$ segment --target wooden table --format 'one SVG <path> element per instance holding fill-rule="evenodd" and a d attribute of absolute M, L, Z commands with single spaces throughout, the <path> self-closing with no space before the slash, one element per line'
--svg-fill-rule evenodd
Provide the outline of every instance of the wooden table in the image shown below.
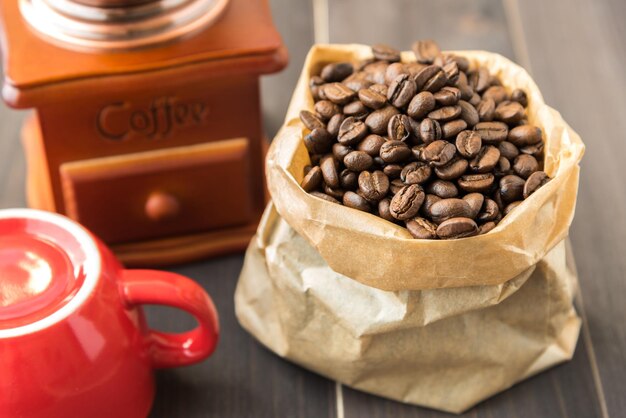
<path fill-rule="evenodd" d="M 414 39 L 434 38 L 446 49 L 484 49 L 498 52 L 529 68 L 543 92 L 547 103 L 559 110 L 587 144 L 587 154 L 583 160 L 578 209 L 571 236 L 579 270 L 581 290 L 577 305 L 585 325 L 573 360 L 530 379 L 470 410 L 462 416 L 538 418 L 567 417 L 626 417 L 626 187 L 623 182 L 626 162 L 626 26 L 626 2 L 622 0 L 481 0 L 473 1 L 445 0 L 272 0 L 275 20 L 291 52 L 291 66 L 281 74 L 263 80 L 266 129 L 270 137 L 278 130 L 306 52 L 313 42 L 387 43 L 406 50 Z M 158 393 L 151 417 L 182 418 L 207 417 L 396 417 L 442 417 L 450 415 L 373 397 L 350 389 L 291 364 L 270 353 L 239 327 L 234 314 L 233 294 L 243 259 L 242 254 L 173 268 L 199 281 L 214 297 L 221 315 L 222 339 L 215 357 L 200 365 L 157 373 Z M 19 125 L 25 114 L 0 108 L 0 207 L 24 207 L 24 162 L 18 138 Z M 192 326 L 193 320 L 180 312 L 165 308 L 149 308 L 152 326 L 175 332 Z"/>

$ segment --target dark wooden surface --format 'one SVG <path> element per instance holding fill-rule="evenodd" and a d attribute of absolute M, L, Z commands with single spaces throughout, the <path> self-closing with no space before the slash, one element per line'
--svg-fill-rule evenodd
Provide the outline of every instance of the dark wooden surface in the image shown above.
<path fill-rule="evenodd" d="M 571 235 L 580 275 L 581 295 L 576 303 L 585 325 L 573 360 L 539 375 L 475 407 L 463 416 L 487 418 L 626 417 L 626 230 L 626 190 L 624 176 L 626 117 L 626 43 L 626 2 L 622 0 L 478 0 L 473 2 L 454 0 L 271 0 L 275 20 L 290 50 L 291 63 L 284 73 L 266 78 L 262 83 L 266 130 L 270 138 L 279 127 L 307 50 L 313 42 L 385 42 L 406 50 L 414 38 L 436 38 L 445 49 L 487 49 L 501 53 L 530 69 L 548 103 L 562 112 L 566 120 L 581 134 L 588 147 L 583 163 L 579 200 Z M 157 396 L 151 416 L 173 418 L 215 417 L 442 417 L 450 415 L 377 398 L 336 384 L 282 360 L 263 348 L 238 326 L 234 314 L 233 293 L 244 256 L 234 255 L 172 269 L 196 279 L 213 295 L 221 316 L 222 339 L 215 356 L 199 365 L 157 373 Z M 18 138 L 23 113 L 0 107 L 0 207 L 24 207 L 24 162 Z M 190 328 L 194 321 L 177 310 L 149 307 L 150 323 L 156 328 L 173 331 Z"/>

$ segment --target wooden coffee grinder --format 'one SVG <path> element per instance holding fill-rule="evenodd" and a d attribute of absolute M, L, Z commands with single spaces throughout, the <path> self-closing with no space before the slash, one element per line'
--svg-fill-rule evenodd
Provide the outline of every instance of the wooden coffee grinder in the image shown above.
<path fill-rule="evenodd" d="M 0 5 L 4 72 L 3 98 L 11 107 L 36 109 L 22 131 L 28 166 L 28 201 L 32 207 L 59 212 L 83 224 L 115 249 L 122 260 L 131 265 L 169 264 L 243 249 L 251 238 L 265 204 L 263 165 L 265 148 L 259 98 L 259 75 L 278 71 L 286 65 L 286 51 L 272 21 L 266 0 L 1 0 Z"/>

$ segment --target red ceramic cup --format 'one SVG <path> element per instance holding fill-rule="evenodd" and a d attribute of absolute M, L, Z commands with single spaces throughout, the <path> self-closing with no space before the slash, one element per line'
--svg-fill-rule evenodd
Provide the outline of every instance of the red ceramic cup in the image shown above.
<path fill-rule="evenodd" d="M 127 418 L 145 417 L 149 412 L 154 394 L 153 369 L 188 365 L 208 357 L 215 349 L 219 330 L 217 313 L 209 296 L 194 281 L 173 273 L 144 270 L 125 270 L 107 248 L 82 227 L 62 216 L 28 209 L 0 210 L 0 417 L 23 418 Z M 198 327 L 182 334 L 163 333 L 148 328 L 141 307 L 142 303 L 173 306 L 189 312 L 197 319 Z"/>

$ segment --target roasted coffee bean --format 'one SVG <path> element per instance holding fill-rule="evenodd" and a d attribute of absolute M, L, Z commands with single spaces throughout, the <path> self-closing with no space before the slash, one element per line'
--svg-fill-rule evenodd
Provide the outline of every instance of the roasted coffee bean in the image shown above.
<path fill-rule="evenodd" d="M 374 84 L 385 84 L 385 74 L 388 66 L 388 62 L 384 61 L 376 61 L 367 65 L 363 68 L 364 74 L 367 80 Z"/>
<path fill-rule="evenodd" d="M 396 223 L 397 221 L 391 214 L 389 208 L 391 199 L 387 198 L 383 199 L 378 202 L 378 213 L 380 217 L 388 221 Z"/>
<path fill-rule="evenodd" d="M 506 206 L 503 212 L 503 213 L 505 216 L 507 215 L 513 210 L 517 207 L 522 203 L 521 199 L 520 201 L 516 201 L 511 203 Z"/>
<path fill-rule="evenodd" d="M 366 106 L 373 109 L 379 109 L 385 105 L 387 101 L 386 95 L 384 95 L 378 92 L 373 90 L 371 87 L 367 89 L 363 89 L 359 90 L 358 95 L 360 101 Z"/>
<path fill-rule="evenodd" d="M 490 173 L 485 174 L 475 174 L 463 175 L 457 182 L 460 188 L 466 192 L 470 193 L 475 192 L 484 192 L 488 191 L 491 187 L 494 181 L 494 175 Z"/>
<path fill-rule="evenodd" d="M 320 162 L 320 166 L 322 173 L 323 179 L 326 184 L 333 188 L 338 188 L 340 185 L 337 163 L 332 156 L 325 156 Z"/>
<path fill-rule="evenodd" d="M 398 178 L 399 179 L 394 179 L 394 180 L 390 182 L 390 192 L 393 196 L 394 195 L 404 187 L 405 185 L 402 181 L 402 180 Z"/>
<path fill-rule="evenodd" d="M 515 158 L 514 162 L 513 167 L 514 172 L 519 176 L 526 179 L 533 173 L 539 170 L 539 165 L 536 159 L 531 155 L 522 154 Z"/>
<path fill-rule="evenodd" d="M 496 120 L 499 120 L 506 123 L 511 124 L 519 122 L 524 116 L 524 110 L 523 106 L 519 103 L 514 101 L 503 101 L 496 106 L 495 113 L 494 115 Z"/>
<path fill-rule="evenodd" d="M 445 86 L 440 90 L 433 95 L 434 98 L 437 104 L 441 106 L 450 106 L 455 105 L 459 102 L 461 94 L 459 88 L 449 86 Z"/>
<path fill-rule="evenodd" d="M 526 146 L 519 148 L 520 152 L 523 154 L 532 155 L 536 157 L 537 158 L 541 157 L 543 154 L 544 142 L 540 142 L 535 144 Z"/>
<path fill-rule="evenodd" d="M 310 153 L 317 154 L 321 154 L 330 151 L 332 144 L 332 138 L 328 132 L 323 128 L 317 128 L 312 130 L 309 134 L 305 135 L 304 139 L 304 143 L 307 149 Z"/>
<path fill-rule="evenodd" d="M 323 86 L 323 91 L 326 98 L 334 103 L 341 105 L 344 105 L 352 101 L 355 97 L 356 93 L 344 84 L 335 82 L 336 83 L 328 83 Z"/>
<path fill-rule="evenodd" d="M 368 154 L 362 151 L 352 151 L 344 157 L 343 162 L 346 167 L 347 168 L 352 171 L 359 172 L 369 169 L 372 165 L 373 161 L 372 157 Z"/>
<path fill-rule="evenodd" d="M 399 75 L 404 74 L 409 74 L 409 72 L 405 69 L 405 65 L 400 62 L 396 62 L 388 65 L 385 72 L 385 83 L 388 85 L 392 84 L 392 83 Z"/>
<path fill-rule="evenodd" d="M 454 180 L 458 178 L 466 172 L 468 165 L 468 161 L 464 159 L 456 156 L 453 160 L 446 165 L 441 167 L 435 167 L 434 171 L 439 178 L 443 180 Z"/>
<path fill-rule="evenodd" d="M 340 201 L 344 198 L 343 197 L 345 190 L 341 189 L 342 188 L 336 189 L 331 188 L 327 185 L 325 185 L 324 188 L 324 192 L 328 195 Z"/>
<path fill-rule="evenodd" d="M 507 204 L 514 201 L 523 199 L 523 191 L 525 180 L 518 176 L 514 175 L 507 175 L 500 179 L 499 186 L 499 192 L 502 199 L 503 203 Z"/>
<path fill-rule="evenodd" d="M 485 122 L 492 122 L 495 116 L 495 111 L 496 105 L 492 98 L 487 98 L 489 99 L 482 100 L 477 104 L 476 109 L 478 113 L 480 121 Z"/>
<path fill-rule="evenodd" d="M 442 199 L 438 196 L 433 194 L 426 194 L 424 201 L 421 208 L 420 209 L 420 213 L 424 216 L 430 218 L 428 219 L 432 219 L 432 213 L 430 212 L 430 208 L 431 208 L 433 204 Z"/>
<path fill-rule="evenodd" d="M 307 174 L 306 174 L 301 183 L 301 187 L 307 192 L 312 192 L 310 191 L 317 190 L 321 186 L 323 178 L 321 170 L 319 166 L 316 166 L 311 168 Z"/>
<path fill-rule="evenodd" d="M 429 80 L 442 71 L 441 67 L 436 65 L 429 65 L 423 68 L 412 78 L 416 83 L 417 92 L 424 90 L 424 87 Z"/>
<path fill-rule="evenodd" d="M 377 168 L 384 168 L 387 164 L 379 155 L 374 157 L 373 156 L 374 166 Z"/>
<path fill-rule="evenodd" d="M 422 157 L 422 153 L 424 149 L 428 144 L 424 143 L 423 144 L 417 145 L 412 147 L 411 150 L 412 155 L 414 159 L 418 160 L 423 161 Z"/>
<path fill-rule="evenodd" d="M 455 119 L 459 117 L 461 113 L 461 107 L 456 105 L 454 106 L 445 106 L 438 109 L 432 111 L 428 113 L 428 118 L 441 122 L 443 122 Z"/>
<path fill-rule="evenodd" d="M 421 142 L 421 138 L 420 127 L 421 124 L 414 119 L 409 117 L 407 117 L 408 122 L 410 127 L 410 132 L 414 143 Z"/>
<path fill-rule="evenodd" d="M 473 128 L 478 122 L 479 124 L 480 118 L 478 112 L 474 106 L 468 102 L 463 100 L 459 100 L 458 105 L 461 109 L 460 118 L 464 120 L 469 128 Z"/>
<path fill-rule="evenodd" d="M 495 103 L 497 105 L 502 102 L 508 99 L 508 95 L 506 89 L 501 86 L 490 86 L 482 95 L 482 100 L 488 99 L 492 99 Z"/>
<path fill-rule="evenodd" d="M 469 203 L 462 199 L 454 198 L 445 198 L 434 203 L 430 208 L 430 212 L 432 215 L 432 219 L 435 223 L 439 224 L 448 219 L 458 217 L 472 217 L 472 208 Z"/>
<path fill-rule="evenodd" d="M 387 163 L 396 163 L 405 161 L 409 159 L 411 155 L 411 149 L 404 142 L 400 141 L 393 140 L 385 142 L 381 147 L 380 152 L 380 157 Z"/>
<path fill-rule="evenodd" d="M 470 99 L 468 101 L 471 105 L 475 107 L 481 102 L 481 98 L 479 94 L 475 93 L 474 93 Z"/>
<path fill-rule="evenodd" d="M 483 147 L 478 154 L 469 164 L 472 171 L 479 173 L 487 173 L 492 171 L 498 162 L 500 157 L 500 151 L 496 147 L 489 145 Z"/>
<path fill-rule="evenodd" d="M 309 87 L 314 100 L 322 100 L 326 98 L 324 97 L 323 96 L 323 91 L 321 87 L 323 86 L 324 82 L 324 81 L 321 77 L 317 76 L 312 76 L 309 82 Z"/>
<path fill-rule="evenodd" d="M 474 131 L 466 130 L 460 132 L 457 136 L 455 143 L 459 154 L 466 158 L 472 158 L 476 156 L 480 152 L 482 145 L 482 141 L 480 135 Z"/>
<path fill-rule="evenodd" d="M 389 86 L 387 94 L 387 98 L 390 103 L 396 107 L 403 107 L 408 104 L 416 93 L 416 83 L 412 80 L 408 74 L 399 74 L 396 78 Z"/>
<path fill-rule="evenodd" d="M 528 177 L 524 185 L 523 190 L 523 199 L 529 198 L 528 197 L 542 186 L 546 184 L 550 179 L 545 172 L 541 171 L 536 171 Z"/>
<path fill-rule="evenodd" d="M 388 90 L 388 89 L 387 85 L 383 84 L 374 84 L 369 87 L 370 91 L 371 90 L 382 95 L 385 99 L 386 102 L 386 98 Z"/>
<path fill-rule="evenodd" d="M 363 72 L 358 72 L 351 75 L 340 83 L 347 87 L 354 92 L 358 92 L 359 90 L 369 88 L 375 82 L 370 79 L 370 75 Z"/>
<path fill-rule="evenodd" d="M 467 101 L 471 99 L 474 94 L 473 88 L 469 85 L 468 80 L 466 74 L 463 72 L 459 74 L 457 81 L 454 84 L 455 87 L 459 88 L 461 95 L 461 99 Z"/>
<path fill-rule="evenodd" d="M 438 167 L 446 165 L 454 158 L 456 151 L 456 147 L 447 141 L 437 140 L 427 145 L 421 153 L 421 158 L 433 166 Z"/>
<path fill-rule="evenodd" d="M 519 155 L 519 150 L 515 145 L 510 142 L 506 141 L 505 141 L 498 143 L 498 148 L 501 154 L 501 156 L 506 158 L 510 160 L 512 160 Z"/>
<path fill-rule="evenodd" d="M 319 128 L 325 128 L 325 124 L 312 112 L 303 109 L 300 113 L 300 119 L 303 123 L 307 129 L 312 130 Z"/>
<path fill-rule="evenodd" d="M 468 126 L 466 122 L 462 119 L 457 119 L 450 121 L 446 122 L 441 126 L 443 138 L 452 138 L 457 136 L 461 131 L 465 130 Z"/>
<path fill-rule="evenodd" d="M 393 180 L 399 178 L 403 169 L 402 165 L 396 164 L 388 164 L 384 166 L 383 172 L 387 175 L 390 180 Z"/>
<path fill-rule="evenodd" d="M 413 79 L 417 74 L 420 71 L 428 65 L 415 62 L 408 62 L 404 64 L 404 67 L 407 73 L 410 74 Z"/>
<path fill-rule="evenodd" d="M 424 85 L 422 89 L 428 91 L 433 92 L 433 93 L 439 90 L 446 85 L 448 81 L 444 72 L 440 67 L 439 69 Z"/>
<path fill-rule="evenodd" d="M 346 118 L 346 116 L 342 114 L 337 114 L 333 116 L 332 116 L 328 122 L 327 126 L 327 130 L 332 137 L 336 138 L 338 135 L 340 127 L 343 122 Z"/>
<path fill-rule="evenodd" d="M 453 84 L 458 80 L 459 74 L 459 70 L 458 66 L 456 62 L 452 61 L 453 62 L 449 62 L 442 66 L 442 68 L 446 77 L 448 84 Z"/>
<path fill-rule="evenodd" d="M 469 60 L 466 58 L 458 55 L 450 54 L 440 54 L 434 59 L 433 63 L 442 67 L 447 64 L 454 62 L 457 66 L 458 70 L 462 72 L 467 72 L 469 68 Z"/>
<path fill-rule="evenodd" d="M 474 236 L 478 234 L 478 226 L 472 219 L 460 217 L 458 218 L 452 218 L 445 221 L 439 225 L 436 231 L 438 237 L 442 239 L 457 239 Z"/>
<path fill-rule="evenodd" d="M 528 103 L 527 95 L 526 94 L 523 90 L 519 89 L 515 89 L 511 94 L 511 100 L 520 103 L 523 107 L 527 107 Z"/>
<path fill-rule="evenodd" d="M 368 115 L 365 120 L 365 124 L 369 129 L 373 133 L 380 135 L 386 135 L 389 121 L 394 115 L 399 114 L 398 109 L 393 106 L 389 105 L 374 111 Z"/>
<path fill-rule="evenodd" d="M 521 125 L 513 128 L 508 134 L 508 141 L 518 147 L 524 147 L 529 145 L 533 145 L 541 142 L 542 138 L 542 134 L 541 130 L 537 127 L 530 125 Z"/>
<path fill-rule="evenodd" d="M 343 161 L 346 155 L 353 151 L 354 150 L 350 147 L 339 143 L 335 143 L 332 147 L 332 153 L 335 160 L 339 161 Z"/>
<path fill-rule="evenodd" d="M 400 55 L 400 51 L 391 47 L 387 45 L 381 44 L 376 44 L 371 47 L 374 58 L 378 60 L 390 62 L 396 62 L 400 61 L 401 57 Z"/>
<path fill-rule="evenodd" d="M 315 165 L 319 165 L 320 161 L 323 156 L 322 154 L 310 154 L 310 156 L 311 164 Z"/>
<path fill-rule="evenodd" d="M 501 156 L 498 161 L 498 163 L 494 168 L 494 175 L 497 177 L 502 177 L 506 175 L 511 174 L 511 165 L 510 161 L 506 158 Z"/>
<path fill-rule="evenodd" d="M 313 166 L 311 165 L 306 165 L 303 169 L 303 171 L 305 176 L 312 170 Z"/>
<path fill-rule="evenodd" d="M 432 169 L 426 163 L 420 162 L 412 162 L 403 168 L 400 174 L 400 179 L 406 184 L 423 184 L 430 178 L 432 173 Z"/>
<path fill-rule="evenodd" d="M 324 121 L 328 121 L 333 115 L 340 113 L 341 110 L 338 105 L 335 104 L 330 101 L 326 100 L 322 100 L 315 103 L 314 108 L 320 120 Z"/>
<path fill-rule="evenodd" d="M 361 141 L 357 146 L 357 150 L 366 152 L 368 154 L 373 157 L 379 156 L 380 149 L 382 145 L 387 141 L 381 136 L 373 134 L 370 134 Z"/>
<path fill-rule="evenodd" d="M 442 131 L 441 126 L 438 121 L 428 118 L 422 120 L 420 127 L 420 137 L 424 143 L 428 144 L 433 142 L 442 138 Z"/>
<path fill-rule="evenodd" d="M 340 180 L 340 186 L 345 190 L 355 190 L 358 186 L 358 174 L 348 169 L 343 169 L 339 176 Z"/>
<path fill-rule="evenodd" d="M 429 92 L 423 91 L 413 97 L 408 106 L 407 110 L 407 114 L 411 117 L 415 119 L 421 119 L 431 111 L 435 108 L 436 102 L 433 94 Z"/>
<path fill-rule="evenodd" d="M 467 202 L 471 210 L 468 216 L 473 219 L 477 217 L 481 210 L 483 206 L 485 198 L 482 193 L 469 193 L 463 197 L 463 201 Z"/>
<path fill-rule="evenodd" d="M 348 104 L 343 107 L 343 112 L 346 116 L 350 116 L 354 117 L 359 120 L 363 119 L 369 114 L 369 110 L 360 100 L 356 100 Z"/>
<path fill-rule="evenodd" d="M 420 217 L 416 217 L 411 219 L 406 222 L 406 227 L 409 232 L 414 238 L 419 239 L 434 239 L 437 237 L 436 233 L 437 225 L 424 218 Z"/>
<path fill-rule="evenodd" d="M 501 122 L 480 122 L 474 127 L 475 131 L 479 134 L 481 138 L 483 143 L 489 145 L 496 145 L 500 142 L 504 141 L 507 137 L 508 133 L 508 128 L 506 124 Z"/>
<path fill-rule="evenodd" d="M 480 67 L 477 71 L 471 72 L 468 80 L 470 85 L 479 93 L 481 93 L 489 87 L 490 83 L 490 75 L 488 71 L 485 67 Z"/>
<path fill-rule="evenodd" d="M 354 145 L 360 142 L 368 133 L 368 129 L 364 122 L 360 121 L 353 117 L 347 117 L 343 122 L 340 127 L 338 135 L 338 140 L 341 144 L 348 145 Z"/>
<path fill-rule="evenodd" d="M 389 139 L 393 141 L 405 141 L 409 139 L 411 132 L 410 118 L 407 116 L 402 114 L 398 114 L 391 117 L 388 124 L 388 131 L 387 131 Z"/>
<path fill-rule="evenodd" d="M 492 221 L 489 221 L 479 226 L 478 236 L 479 235 L 483 235 L 487 233 L 496 227 L 496 223 Z"/>
<path fill-rule="evenodd" d="M 333 203 L 339 204 L 340 202 L 336 199 L 324 193 L 316 191 L 313 191 L 308 194 L 327 201 Z"/>
<path fill-rule="evenodd" d="M 353 65 L 348 62 L 339 62 L 335 63 L 331 63 L 324 66 L 320 74 L 322 79 L 327 82 L 339 82 L 343 80 L 349 76 L 353 71 Z"/>
<path fill-rule="evenodd" d="M 363 197 L 370 201 L 378 201 L 385 197 L 388 192 L 390 184 L 388 177 L 381 171 L 375 171 L 371 173 L 367 171 L 363 171 L 359 174 L 358 181 L 359 189 Z"/>
<path fill-rule="evenodd" d="M 457 187 L 452 182 L 439 179 L 433 181 L 426 186 L 426 192 L 430 194 L 434 194 L 443 199 L 452 198 L 458 196 L 459 193 Z"/>
<path fill-rule="evenodd" d="M 478 220 L 481 222 L 486 222 L 495 220 L 498 216 L 500 211 L 498 205 L 493 199 L 485 198 L 482 208 L 478 215 Z"/>
<path fill-rule="evenodd" d="M 413 43 L 412 48 L 418 63 L 429 64 L 433 62 L 438 55 L 440 54 L 440 50 L 437 44 L 432 40 L 421 40 Z"/>
<path fill-rule="evenodd" d="M 371 208 L 369 202 L 363 197 L 356 193 L 351 191 L 347 191 L 343 196 L 343 204 L 348 207 L 366 212 L 370 212 Z"/>
<path fill-rule="evenodd" d="M 425 198 L 425 194 L 423 190 L 419 185 L 413 184 L 404 187 L 395 194 L 390 203 L 390 212 L 393 217 L 399 220 L 406 220 L 416 216 Z"/>

